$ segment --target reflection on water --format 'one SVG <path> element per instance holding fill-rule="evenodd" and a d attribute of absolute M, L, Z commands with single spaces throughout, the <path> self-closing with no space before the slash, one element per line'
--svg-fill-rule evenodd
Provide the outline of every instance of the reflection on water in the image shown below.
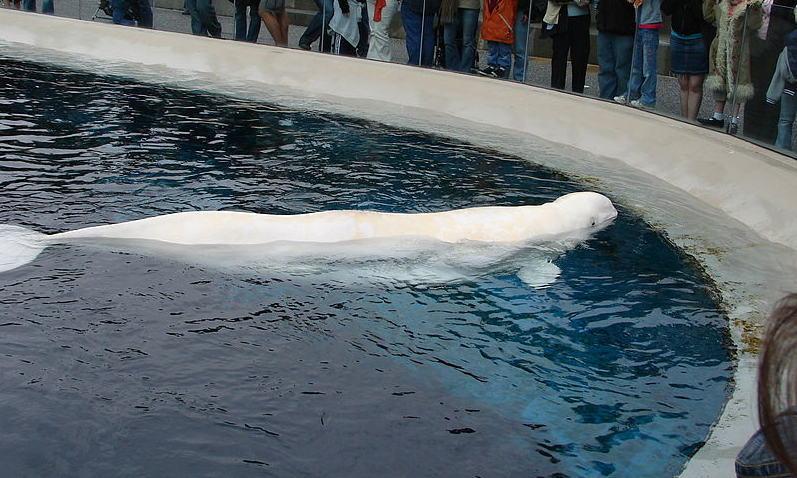
<path fill-rule="evenodd" d="M 379 283 L 342 277 L 264 273 L 260 267 L 226 270 L 165 256 L 79 245 L 54 245 L 29 265 L 0 275 L 0 426 L 4 431 L 0 458 L 10 476 L 598 476 L 673 476 L 704 438 L 724 402 L 730 377 L 726 323 L 704 282 L 662 238 L 622 208 L 614 225 L 554 259 L 562 275 L 547 287 L 534 289 L 500 267 L 464 280 L 424 284 L 388 276 Z M 185 210 L 217 209 L 286 214 L 348 208 L 394 211 L 433 211 L 481 205 L 537 204 L 584 187 L 555 173 L 494 152 L 416 132 L 317 113 L 296 112 L 4 60 L 0 64 L 0 183 L 3 193 L 0 221 L 49 233 Z"/>

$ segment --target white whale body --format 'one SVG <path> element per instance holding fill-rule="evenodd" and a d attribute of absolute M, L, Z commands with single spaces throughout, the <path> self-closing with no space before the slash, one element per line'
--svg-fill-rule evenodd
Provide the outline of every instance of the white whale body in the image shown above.
<path fill-rule="evenodd" d="M 411 258 L 416 265 L 421 257 L 428 259 L 432 250 L 437 258 L 434 262 L 474 269 L 494 264 L 497 257 L 510 257 L 525 245 L 550 241 L 582 240 L 607 225 L 618 215 L 609 198 L 595 192 L 579 192 L 565 195 L 549 203 L 532 206 L 500 206 L 478 207 L 431 213 L 394 213 L 348 210 L 289 215 L 271 215 L 243 212 L 201 211 L 175 213 L 115 224 L 95 226 L 49 235 L 16 226 L 0 226 L 0 273 L 32 262 L 44 248 L 56 244 L 99 244 L 119 249 L 132 249 L 189 260 L 193 257 L 206 257 L 238 255 L 241 263 L 256 263 L 263 267 L 285 266 L 289 258 L 328 262 L 354 257 Z M 559 273 L 548 257 L 540 272 L 547 282 Z M 535 283 L 534 274 L 526 270 L 524 281 Z"/>

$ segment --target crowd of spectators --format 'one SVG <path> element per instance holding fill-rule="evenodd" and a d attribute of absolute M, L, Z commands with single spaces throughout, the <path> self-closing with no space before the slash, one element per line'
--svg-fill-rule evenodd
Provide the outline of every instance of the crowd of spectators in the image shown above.
<path fill-rule="evenodd" d="M 744 135 L 792 151 L 792 128 L 797 112 L 797 35 L 789 35 L 797 29 L 794 10 L 797 0 L 315 0 L 318 11 L 298 41 L 298 48 L 393 62 L 389 33 L 392 21 L 401 20 L 409 64 L 526 82 L 532 22 L 540 22 L 539 38 L 551 41 L 550 87 L 564 90 L 569 65 L 572 92 L 583 93 L 592 42 L 590 27 L 594 24 L 598 32 L 596 37 L 599 97 L 643 109 L 656 108 L 658 74 L 671 72 L 678 80 L 681 117 L 736 134 L 744 112 Z M 258 42 L 262 21 L 277 46 L 288 47 L 288 15 L 284 0 L 228 0 L 234 4 L 234 40 Z M 98 0 L 106 5 L 114 23 L 153 28 L 151 0 Z M 183 0 L 193 34 L 221 38 L 222 28 L 211 0 Z M 669 72 L 658 72 L 660 31 L 669 22 Z M 714 113 L 705 118 L 698 118 L 705 90 L 714 100 Z M 37 0 L 1 0 L 7 6 L 35 12 Z M 54 0 L 41 0 L 42 13 L 54 14 Z M 477 46 L 480 39 L 486 47 L 486 58 L 479 62 Z"/>

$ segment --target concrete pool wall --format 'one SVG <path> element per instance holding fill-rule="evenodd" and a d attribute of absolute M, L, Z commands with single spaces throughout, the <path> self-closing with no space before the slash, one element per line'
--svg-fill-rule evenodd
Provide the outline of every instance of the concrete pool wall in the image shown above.
<path fill-rule="evenodd" d="M 727 311 L 737 352 L 734 392 L 707 443 L 687 465 L 682 477 L 733 476 L 733 457 L 755 429 L 754 388 L 757 342 L 762 324 L 776 299 L 797 288 L 797 220 L 793 219 L 797 197 L 797 163 L 790 158 L 727 135 L 619 105 L 520 84 L 391 64 L 285 49 L 16 12 L 0 9 L 0 44 L 13 45 L 14 54 L 24 58 L 26 51 L 57 52 L 66 66 L 88 60 L 101 72 L 125 74 L 184 88 L 199 87 L 220 93 L 333 111 L 461 139 L 523 157 L 580 178 L 624 204 L 668 236 L 671 241 L 695 259 L 715 283 L 723 308 Z"/>

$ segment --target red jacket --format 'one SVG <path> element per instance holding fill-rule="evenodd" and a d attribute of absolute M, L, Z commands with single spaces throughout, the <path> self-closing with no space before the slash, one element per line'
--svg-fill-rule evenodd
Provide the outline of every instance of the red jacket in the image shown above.
<path fill-rule="evenodd" d="M 481 37 L 485 40 L 511 44 L 514 42 L 513 31 L 514 22 L 517 9 L 518 0 L 484 0 L 483 5 L 483 19 L 481 29 Z"/>

